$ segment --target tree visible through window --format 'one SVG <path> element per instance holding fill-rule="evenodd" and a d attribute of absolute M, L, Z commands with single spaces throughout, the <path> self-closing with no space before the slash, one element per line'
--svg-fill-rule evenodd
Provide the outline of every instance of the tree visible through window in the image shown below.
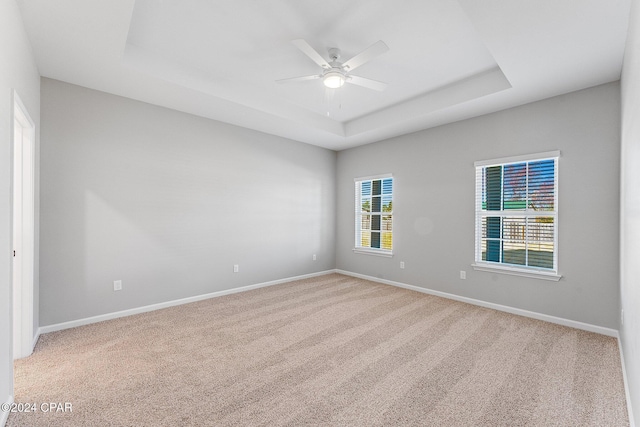
<path fill-rule="evenodd" d="M 355 245 L 356 249 L 372 249 L 391 252 L 393 245 L 393 178 L 389 176 L 376 178 L 355 180 L 356 201 L 355 206 L 355 226 L 356 232 Z"/>
<path fill-rule="evenodd" d="M 476 162 L 476 263 L 496 264 L 557 272 L 557 170 L 558 154 L 554 151 L 554 156 L 546 157 L 529 156 L 531 159 L 501 163 L 485 162 Z"/>

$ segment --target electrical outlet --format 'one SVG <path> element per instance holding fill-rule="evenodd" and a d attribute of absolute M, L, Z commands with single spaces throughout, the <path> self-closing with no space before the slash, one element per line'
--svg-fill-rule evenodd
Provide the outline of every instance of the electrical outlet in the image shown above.
<path fill-rule="evenodd" d="M 316 261 L 317 257 L 316 258 L 316 254 L 313 254 L 312 259 L 314 261 Z"/>
<path fill-rule="evenodd" d="M 113 283 L 113 289 L 114 291 L 118 291 L 122 290 L 122 280 L 115 280 Z"/>
<path fill-rule="evenodd" d="M 403 269 L 405 268 L 405 263 L 404 261 L 400 261 L 400 268 Z"/>
<path fill-rule="evenodd" d="M 233 267 L 233 271 L 234 273 L 238 273 L 239 271 L 239 265 L 237 264 L 236 263 Z"/>
<path fill-rule="evenodd" d="M 466 271 L 462 270 L 460 272 L 460 279 L 465 280 L 466 278 Z"/>

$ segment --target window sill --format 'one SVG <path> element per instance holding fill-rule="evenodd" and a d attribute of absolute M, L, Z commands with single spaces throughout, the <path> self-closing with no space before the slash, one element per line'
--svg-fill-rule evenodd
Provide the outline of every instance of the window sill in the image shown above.
<path fill-rule="evenodd" d="M 355 253 L 361 254 L 378 256 L 390 258 L 393 257 L 393 253 L 390 251 L 380 250 L 370 249 L 358 248 L 354 248 L 353 251 Z"/>
<path fill-rule="evenodd" d="M 528 269 L 523 269 L 515 267 L 480 264 L 472 264 L 473 270 L 482 271 L 502 274 L 506 274 L 552 281 L 558 281 L 563 277 L 557 273 L 538 270 Z"/>

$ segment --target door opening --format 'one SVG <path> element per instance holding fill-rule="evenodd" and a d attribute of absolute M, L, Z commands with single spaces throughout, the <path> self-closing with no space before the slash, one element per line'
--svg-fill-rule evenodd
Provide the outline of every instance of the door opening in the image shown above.
<path fill-rule="evenodd" d="M 33 316 L 34 280 L 35 236 L 34 195 L 35 149 L 35 126 L 19 97 L 14 90 L 13 152 L 13 173 L 12 204 L 13 208 L 12 223 L 12 239 L 13 245 L 12 254 L 13 332 L 13 359 L 29 356 L 33 350 Z"/>

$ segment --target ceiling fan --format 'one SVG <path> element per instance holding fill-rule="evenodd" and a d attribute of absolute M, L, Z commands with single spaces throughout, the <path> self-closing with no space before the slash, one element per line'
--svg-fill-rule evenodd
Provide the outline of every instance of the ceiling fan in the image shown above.
<path fill-rule="evenodd" d="M 351 71 L 364 64 L 379 55 L 389 50 L 388 46 L 382 41 L 378 41 L 350 59 L 344 62 L 340 62 L 340 50 L 336 48 L 328 48 L 329 62 L 303 39 L 292 40 L 293 44 L 323 69 L 321 73 L 312 75 L 277 80 L 277 83 L 286 83 L 304 81 L 309 80 L 322 79 L 324 85 L 328 88 L 336 89 L 343 86 L 345 82 L 382 92 L 388 85 L 385 83 L 350 74 Z"/>

